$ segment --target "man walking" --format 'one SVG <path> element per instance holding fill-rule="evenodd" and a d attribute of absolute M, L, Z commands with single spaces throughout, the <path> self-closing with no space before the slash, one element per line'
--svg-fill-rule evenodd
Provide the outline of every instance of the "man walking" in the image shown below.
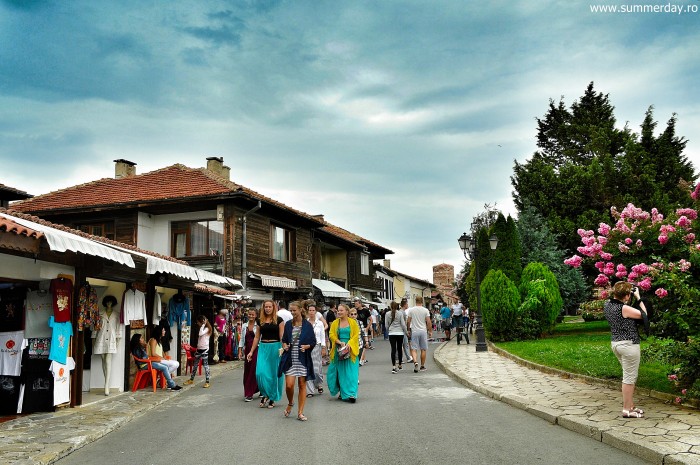
<path fill-rule="evenodd" d="M 427 352 L 428 337 L 432 337 L 432 325 L 429 310 L 423 306 L 423 298 L 419 295 L 416 299 L 416 305 L 408 310 L 408 317 L 407 324 L 411 338 L 411 352 L 414 363 L 414 373 L 421 371 L 426 371 L 425 363 Z M 417 361 L 417 351 L 420 350 L 420 362 L 421 360 L 420 370 Z"/>
<path fill-rule="evenodd" d="M 465 311 L 462 303 L 459 301 L 452 306 L 452 312 L 453 324 L 456 329 L 457 337 L 457 344 L 459 345 L 463 335 L 462 330 L 464 326 L 464 313 Z M 467 344 L 469 344 L 469 340 L 468 333 L 464 333 L 464 337 L 466 338 Z"/>
<path fill-rule="evenodd" d="M 449 341 L 451 336 L 451 328 L 452 321 L 451 319 L 452 315 L 452 311 L 445 302 L 440 310 L 440 315 L 442 319 L 442 328 L 444 331 L 446 340 Z"/>

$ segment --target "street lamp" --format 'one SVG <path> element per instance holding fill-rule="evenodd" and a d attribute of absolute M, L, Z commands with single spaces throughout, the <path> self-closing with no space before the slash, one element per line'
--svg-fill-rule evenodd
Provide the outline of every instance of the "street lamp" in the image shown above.
<path fill-rule="evenodd" d="M 470 258 L 475 262 L 476 276 L 477 307 L 476 320 L 476 332 L 477 336 L 476 351 L 481 352 L 488 351 L 485 337 L 482 319 L 480 284 L 481 283 L 478 262 L 478 256 L 479 252 L 476 239 L 474 239 L 465 232 L 458 240 L 459 245 L 463 252 L 465 259 Z M 495 250 L 498 243 L 498 239 L 496 235 L 492 234 L 489 239 L 489 245 L 491 250 Z"/>

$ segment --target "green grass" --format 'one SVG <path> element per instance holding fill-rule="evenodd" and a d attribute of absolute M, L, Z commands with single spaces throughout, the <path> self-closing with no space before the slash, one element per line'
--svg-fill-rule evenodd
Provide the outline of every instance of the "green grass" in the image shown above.
<path fill-rule="evenodd" d="M 574 373 L 605 379 L 621 380 L 622 372 L 619 362 L 611 351 L 609 328 L 607 322 L 596 321 L 581 323 L 564 323 L 557 325 L 553 335 L 540 340 L 496 343 L 497 346 L 518 357 L 540 364 Z M 671 385 L 666 378 L 671 368 L 658 362 L 641 362 L 637 387 L 652 389 L 662 392 L 674 393 Z M 646 342 L 642 341 L 642 349 Z"/>

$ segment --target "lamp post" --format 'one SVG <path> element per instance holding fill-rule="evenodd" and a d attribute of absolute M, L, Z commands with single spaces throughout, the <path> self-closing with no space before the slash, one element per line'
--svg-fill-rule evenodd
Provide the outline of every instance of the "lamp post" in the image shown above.
<path fill-rule="evenodd" d="M 475 262 L 476 280 L 477 305 L 476 320 L 476 333 L 477 337 L 476 352 L 484 352 L 488 350 L 486 342 L 482 319 L 481 300 L 480 285 L 481 283 L 478 262 L 478 256 L 479 252 L 477 244 L 477 240 L 473 238 L 465 232 L 458 240 L 459 245 L 463 252 L 465 259 L 470 258 Z M 498 237 L 493 233 L 489 239 L 489 245 L 491 250 L 495 250 L 498 243 Z"/>

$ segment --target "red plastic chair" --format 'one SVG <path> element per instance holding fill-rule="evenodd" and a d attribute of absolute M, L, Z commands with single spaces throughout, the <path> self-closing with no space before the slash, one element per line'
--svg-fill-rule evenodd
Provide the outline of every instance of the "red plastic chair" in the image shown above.
<path fill-rule="evenodd" d="M 153 392 L 156 392 L 157 383 L 158 377 L 160 380 L 161 389 L 165 389 L 166 385 L 166 380 L 162 372 L 152 367 L 151 359 L 140 359 L 133 355 L 132 356 L 137 365 L 137 370 L 136 375 L 132 389 L 132 393 L 139 389 L 145 388 L 149 384 L 150 379 L 153 387 Z M 147 367 L 142 369 L 138 368 L 140 363 L 147 363 Z"/>
<path fill-rule="evenodd" d="M 189 372 L 192 373 L 195 359 L 194 355 L 197 349 L 188 344 L 182 344 L 182 348 L 185 352 L 186 356 L 186 367 L 185 374 Z M 201 377 L 202 373 L 202 367 L 203 363 L 201 358 L 198 365 L 198 373 Z"/>

